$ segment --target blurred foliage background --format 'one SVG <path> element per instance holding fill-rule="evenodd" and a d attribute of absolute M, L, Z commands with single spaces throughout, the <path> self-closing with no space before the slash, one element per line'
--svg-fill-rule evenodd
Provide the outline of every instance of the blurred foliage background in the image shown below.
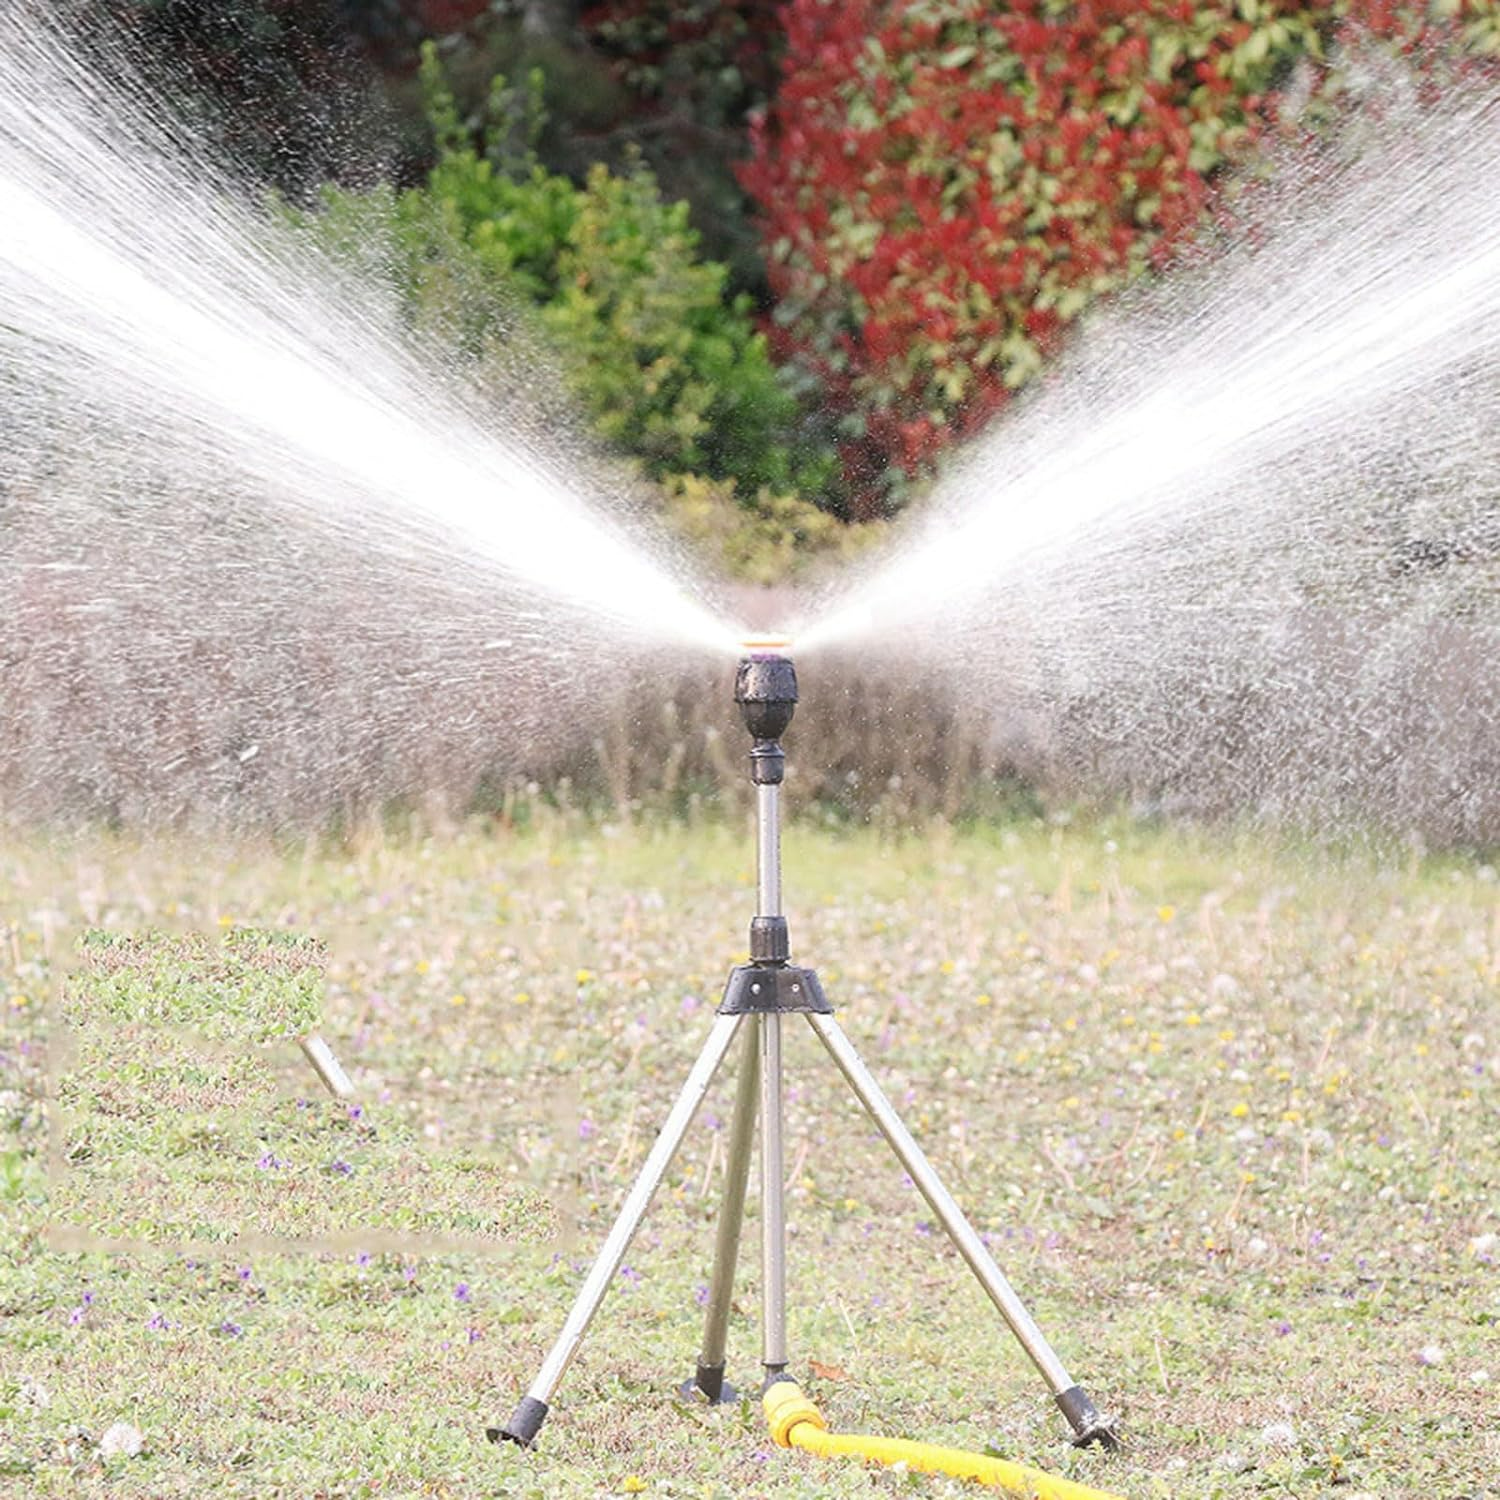
<path fill-rule="evenodd" d="M 1271 159 L 1259 148 L 1336 123 L 1346 94 L 1342 41 L 1407 53 L 1434 92 L 1456 71 L 1500 70 L 1500 0 L 664 0 L 70 0 L 124 28 L 140 64 L 193 124 L 447 361 L 463 369 L 498 424 L 521 420 L 565 433 L 589 426 L 624 505 L 647 505 L 718 571 L 746 585 L 801 586 L 803 570 L 855 556 L 1059 353 L 1087 308 L 1140 275 L 1162 271 L 1235 214 L 1236 191 Z M 1312 598 L 1288 621 L 1278 670 L 1307 720 L 1291 738 L 1216 682 L 1190 640 L 1170 674 L 1147 661 L 1116 694 L 1067 694 L 1046 734 L 1000 703 L 968 707 L 916 671 L 896 690 L 857 660 L 829 665 L 824 705 L 805 714 L 802 801 L 832 819 L 983 816 L 996 805 L 1098 789 L 1148 810 L 1234 817 L 1251 808 L 1400 821 L 1437 843 L 1493 841 L 1500 789 L 1490 740 L 1464 731 L 1497 689 L 1476 642 L 1423 617 L 1399 662 L 1363 669 L 1357 621 L 1338 601 Z M 719 743 L 720 686 L 685 680 L 659 724 L 642 725 L 627 689 L 573 763 L 490 765 L 479 748 L 411 743 L 389 715 L 281 726 L 287 735 L 349 745 L 343 763 L 378 767 L 338 816 L 389 806 L 408 791 L 511 819 L 532 795 L 678 814 L 738 794 L 739 772 Z M 327 818 L 328 787 L 271 783 L 273 756 L 245 763 L 233 739 L 199 748 L 205 778 L 183 792 L 205 810 L 255 802 L 273 822 Z M 34 815 L 76 805 L 123 823 L 149 816 L 133 786 L 102 782 L 78 735 Z M 315 683 L 334 656 L 348 678 L 379 671 L 359 637 L 308 625 L 299 679 Z M 1347 755 L 1377 697 L 1407 755 L 1355 765 Z M 118 718 L 120 736 L 177 765 L 181 724 Z M 347 597 L 401 635 L 401 609 L 352 580 Z M 1334 784 L 1287 763 L 1287 743 L 1319 749 Z M 486 702 L 491 745 L 515 738 L 510 704 Z M 43 609 L 68 618 L 70 581 L 49 577 Z M 1450 707 L 1424 664 L 1438 654 L 1453 666 Z M 1418 581 L 1454 560 L 1434 551 L 1402 564 Z M 255 700 L 254 654 L 235 667 L 240 700 Z M 1364 697 L 1337 693 L 1358 676 Z"/>
<path fill-rule="evenodd" d="M 289 200 L 378 238 L 410 316 L 459 283 L 469 304 L 447 327 L 467 356 L 526 306 L 598 437 L 676 495 L 718 496 L 728 504 L 721 526 L 740 535 L 727 560 L 750 579 L 769 575 L 790 518 L 811 555 L 836 540 L 800 503 L 857 524 L 890 516 L 907 504 L 956 443 L 976 432 L 1048 364 L 1091 302 L 1170 258 L 1227 204 L 1221 186 L 1268 135 L 1314 129 L 1339 100 L 1338 40 L 1351 29 L 1395 49 L 1476 68 L 1500 64 L 1498 0 L 1006 0 L 317 0 L 87 0 L 125 25 L 207 134 Z M 745 543 L 762 526 L 765 552 Z"/>

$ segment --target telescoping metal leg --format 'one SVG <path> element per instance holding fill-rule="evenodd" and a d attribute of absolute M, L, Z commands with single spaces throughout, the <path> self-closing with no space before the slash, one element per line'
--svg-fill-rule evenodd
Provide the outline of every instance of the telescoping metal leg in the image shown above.
<path fill-rule="evenodd" d="M 774 1012 L 761 1016 L 760 1034 L 761 1072 L 761 1140 L 763 1355 L 766 1387 L 783 1377 L 788 1362 L 786 1338 L 786 1285 L 782 1065 L 782 1017 Z"/>
<path fill-rule="evenodd" d="M 562 1329 L 529 1390 L 506 1426 L 486 1429 L 491 1441 L 507 1440 L 529 1448 L 546 1417 L 552 1399 L 624 1257 L 630 1243 L 737 1032 L 741 1017 L 717 1016 L 707 1040 L 638 1175 L 575 1300 Z"/>
<path fill-rule="evenodd" d="M 325 1087 L 336 1097 L 345 1099 L 354 1097 L 355 1089 L 327 1042 L 318 1034 L 308 1034 L 298 1038 L 300 1047 Z"/>
<path fill-rule="evenodd" d="M 1081 1446 L 1097 1440 L 1112 1447 L 1116 1441 L 1109 1425 L 1080 1386 L 1076 1384 L 895 1111 L 836 1020 L 831 1015 L 809 1014 L 807 1019 L 862 1104 L 895 1153 L 979 1281 L 1045 1379 L 1058 1405 L 1074 1430 L 1074 1442 Z"/>
<path fill-rule="evenodd" d="M 727 1329 L 740 1242 L 759 1095 L 759 1017 L 751 1016 L 744 1028 L 744 1041 L 740 1049 L 740 1071 L 729 1141 L 723 1198 L 720 1210 L 702 1350 L 694 1377 L 682 1386 L 682 1395 L 700 1394 L 713 1404 L 730 1403 L 738 1399 L 736 1390 L 724 1382 Z"/>

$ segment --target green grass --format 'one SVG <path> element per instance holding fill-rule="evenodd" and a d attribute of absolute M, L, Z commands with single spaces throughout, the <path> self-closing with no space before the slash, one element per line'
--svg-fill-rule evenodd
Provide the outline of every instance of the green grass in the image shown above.
<path fill-rule="evenodd" d="M 397 843 L 370 836 L 336 852 L 96 842 L 0 848 L 0 1494 L 598 1496 L 638 1480 L 663 1497 L 965 1495 L 965 1485 L 775 1452 L 753 1408 L 693 1409 L 673 1395 L 696 1353 L 724 1132 L 700 1121 L 669 1178 L 531 1456 L 483 1441 L 529 1380 L 701 1039 L 754 904 L 749 840 L 740 830 L 628 831 L 557 822 L 515 837 L 474 830 Z M 1129 1496 L 1498 1495 L 1500 1232 L 1500 904 L 1492 870 L 1459 862 L 1324 860 L 1247 841 L 1117 824 L 930 835 L 896 843 L 792 830 L 786 878 L 796 953 L 819 969 L 849 1031 L 1078 1377 L 1125 1422 L 1132 1446 L 1117 1458 L 1071 1451 L 1043 1387 L 809 1037 L 789 1036 L 790 1336 L 796 1364 L 837 1430 L 898 1434 L 1002 1452 Z M 323 1030 L 400 1147 L 451 1188 L 455 1163 L 481 1161 L 486 1211 L 550 1200 L 559 1231 L 541 1208 L 483 1246 L 426 1254 L 380 1205 L 314 1180 L 322 1242 L 115 1253 L 61 1249 L 47 1170 L 44 1044 L 78 929 L 205 931 L 254 926 L 310 932 L 329 944 Z M 731 1334 L 731 1378 L 752 1384 L 759 1350 L 753 1220 Z M 118 1420 L 140 1428 L 141 1456 L 101 1459 L 97 1439 Z M 251 1225 L 297 1229 L 254 1199 Z M 722 1078 L 707 1109 L 727 1121 L 731 1082 Z M 163 1161 L 203 1173 L 196 1147 Z"/>

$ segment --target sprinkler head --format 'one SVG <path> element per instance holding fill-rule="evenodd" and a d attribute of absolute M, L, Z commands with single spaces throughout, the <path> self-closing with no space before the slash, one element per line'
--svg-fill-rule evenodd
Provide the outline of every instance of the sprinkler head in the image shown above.
<path fill-rule="evenodd" d="M 740 661 L 736 677 L 734 695 L 747 728 L 758 742 L 778 741 L 791 721 L 798 698 L 797 682 L 792 660 L 785 653 L 787 643 L 783 641 L 752 640 L 744 643 L 745 655 Z"/>

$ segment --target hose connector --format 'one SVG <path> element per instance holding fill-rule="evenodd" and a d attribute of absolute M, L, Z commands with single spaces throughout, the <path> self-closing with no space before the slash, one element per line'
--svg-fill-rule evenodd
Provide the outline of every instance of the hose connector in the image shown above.
<path fill-rule="evenodd" d="M 778 1446 L 790 1448 L 792 1430 L 802 1424 L 809 1424 L 821 1431 L 827 1431 L 827 1422 L 817 1407 L 802 1391 L 796 1383 L 788 1380 L 781 1380 L 772 1384 L 763 1394 L 763 1407 L 771 1435 Z"/>

